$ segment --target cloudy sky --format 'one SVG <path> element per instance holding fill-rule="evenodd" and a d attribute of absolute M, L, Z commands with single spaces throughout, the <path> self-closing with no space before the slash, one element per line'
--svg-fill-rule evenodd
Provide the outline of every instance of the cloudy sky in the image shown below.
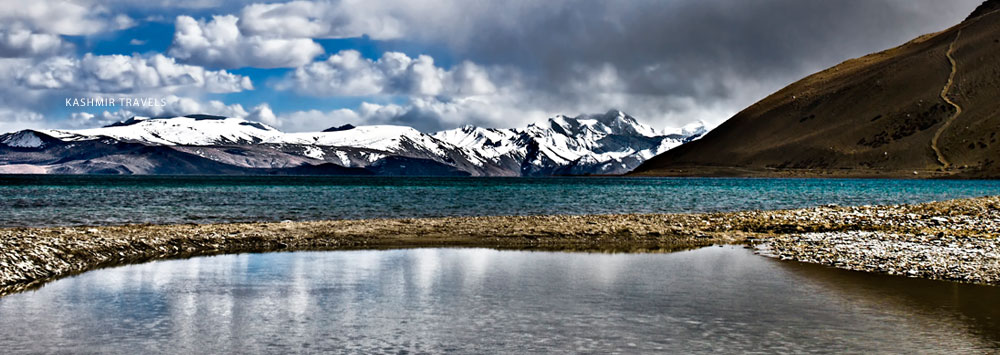
<path fill-rule="evenodd" d="M 386 1 L 367 0 L 260 2 L 213 0 L 92 1 L 88 0 L 0 0 L 0 132 L 31 128 L 95 128 L 134 115 L 155 116 L 200 113 L 245 117 L 289 131 L 317 130 L 343 124 L 403 124 L 429 132 L 469 124 L 496 127 L 520 126 L 559 114 L 573 115 L 619 109 L 661 129 L 702 120 L 712 125 L 803 76 L 857 56 L 898 45 L 921 34 L 938 31 L 960 22 L 981 0 L 673 0 L 587 1 L 554 0 L 470 1 L 466 0 Z M 154 98 L 153 104 L 106 107 L 66 106 L 67 98 Z"/>

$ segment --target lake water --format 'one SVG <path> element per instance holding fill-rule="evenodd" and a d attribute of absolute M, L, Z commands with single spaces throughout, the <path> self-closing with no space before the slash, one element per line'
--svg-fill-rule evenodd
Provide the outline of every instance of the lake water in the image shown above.
<path fill-rule="evenodd" d="M 844 205 L 910 203 L 1000 194 L 1000 181 L 944 180 L 790 179 L 696 178 L 446 178 L 368 177 L 140 176 L 92 176 L 0 175 L 0 226 L 88 225 L 138 223 L 193 223 L 373 218 L 380 217 L 422 217 L 484 215 L 698 212 L 807 207 L 833 203 Z"/>
<path fill-rule="evenodd" d="M 100 270 L 53 282 L 40 289 L 0 298 L 0 348 L 3 352 L 130 353 L 231 353 L 348 351 L 365 353 L 482 352 L 518 353 L 531 352 L 763 352 L 944 353 L 1000 351 L 1000 288 L 859 273 L 764 258 L 740 247 L 728 246 L 665 254 L 596 254 L 500 251 L 481 249 L 423 249 L 376 251 L 308 252 L 230 255 L 165 261 Z"/>

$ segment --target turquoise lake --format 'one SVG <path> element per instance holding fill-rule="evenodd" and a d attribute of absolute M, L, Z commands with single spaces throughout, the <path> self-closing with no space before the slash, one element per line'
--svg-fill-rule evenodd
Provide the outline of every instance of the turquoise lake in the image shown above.
<path fill-rule="evenodd" d="M 0 348 L 5 353 L 493 353 L 923 353 L 927 352 L 982 353 L 1000 350 L 1000 308 L 995 307 L 1000 288 L 854 272 L 761 257 L 740 246 L 715 246 L 667 254 L 558 253 L 477 249 L 425 249 L 244 254 L 158 261 L 92 271 L 47 283 L 40 288 L 0 298 Z M 1000 194 L 999 181 L 816 179 L 659 178 L 429 178 L 387 177 L 54 176 L 0 175 L 0 226 L 36 226 L 147 223 L 183 223 L 489 215 L 700 212 L 807 207 L 828 204 L 851 205 L 912 203 Z"/>
<path fill-rule="evenodd" d="M 315 177 L 287 176 L 92 176 L 0 175 L 0 226 L 94 225 L 140 223 L 199 223 L 261 221 L 499 215 L 651 213 L 701 212 L 795 208 L 829 204 L 850 205 L 912 203 L 1000 194 L 1000 181 L 960 180 L 794 179 L 694 178 L 560 178 Z"/>

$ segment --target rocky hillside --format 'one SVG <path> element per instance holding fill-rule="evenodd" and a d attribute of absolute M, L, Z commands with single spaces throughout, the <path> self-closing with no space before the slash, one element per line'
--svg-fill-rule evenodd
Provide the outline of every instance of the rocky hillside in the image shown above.
<path fill-rule="evenodd" d="M 919 37 L 898 47 L 847 61 L 794 83 L 745 109 L 702 138 L 648 160 L 633 172 L 638 175 L 833 176 L 910 177 L 1000 177 L 1000 57 L 1000 0 L 989 0 L 963 22 L 947 30 Z"/>

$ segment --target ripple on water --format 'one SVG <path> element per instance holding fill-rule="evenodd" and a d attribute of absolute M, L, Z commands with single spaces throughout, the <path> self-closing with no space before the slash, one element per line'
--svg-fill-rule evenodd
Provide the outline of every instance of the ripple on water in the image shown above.
<path fill-rule="evenodd" d="M 229 255 L 157 262 L 95 271 L 50 283 L 39 290 L 0 298 L 0 347 L 13 352 L 44 352 L 56 349 L 71 352 L 267 352 L 355 350 L 361 352 L 529 352 L 558 350 L 589 352 L 866 352 L 985 351 L 1000 349 L 1000 315 L 991 302 L 1000 296 L 998 288 L 858 273 L 763 258 L 739 247 L 714 247 L 669 254 L 595 254 L 499 251 L 480 249 L 425 249 L 378 251 L 309 252 Z"/>
<path fill-rule="evenodd" d="M 689 178 L 448 178 L 370 177 L 138 176 L 26 176 L 0 175 L 0 226 L 25 226 L 146 223 L 206 223 L 262 221 L 500 215 L 651 213 L 697 212 L 795 208 L 829 204 L 852 205 L 910 203 L 1000 194 L 1000 181 L 946 180 L 784 179 Z"/>

